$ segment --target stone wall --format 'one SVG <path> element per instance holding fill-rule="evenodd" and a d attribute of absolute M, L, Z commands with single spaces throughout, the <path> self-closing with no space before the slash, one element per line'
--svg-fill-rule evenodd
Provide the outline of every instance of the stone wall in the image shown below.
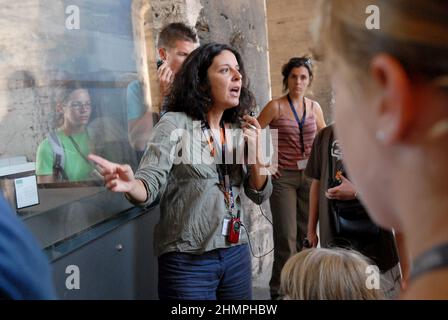
<path fill-rule="evenodd" d="M 244 60 L 245 66 L 251 83 L 251 87 L 255 95 L 258 104 L 261 108 L 270 100 L 270 81 L 268 65 L 266 18 L 266 14 L 264 0 L 253 0 L 249 1 L 239 0 L 222 1 L 210 0 L 202 0 L 203 8 L 199 17 L 196 27 L 198 31 L 201 43 L 212 42 L 222 42 L 230 44 L 240 52 Z"/>
<path fill-rule="evenodd" d="M 281 67 L 292 57 L 312 54 L 314 47 L 311 34 L 311 29 L 317 18 L 318 14 L 318 5 L 319 1 L 309 0 L 266 0 L 268 32 L 270 69 L 273 97 L 278 97 L 283 95 L 282 88 L 282 82 Z M 331 89 L 329 75 L 322 62 L 313 60 L 314 64 L 314 78 L 312 86 L 308 92 L 308 96 L 318 101 L 323 109 L 327 125 L 331 120 L 331 116 L 330 107 L 332 99 Z"/>
<path fill-rule="evenodd" d="M 164 25 L 173 22 L 183 22 L 195 28 L 198 34 L 201 44 L 212 42 L 221 42 L 229 44 L 236 48 L 243 56 L 248 75 L 251 81 L 251 87 L 256 97 L 258 105 L 262 107 L 270 100 L 270 80 L 268 67 L 266 21 L 266 17 L 264 0 L 253 0 L 249 1 L 237 0 L 224 1 L 210 0 L 150 0 L 152 15 L 144 25 L 152 27 L 153 44 L 157 43 L 158 35 Z"/>
<path fill-rule="evenodd" d="M 41 29 L 42 5 L 36 0 L 24 0 L 12 2 L 8 1 L 7 5 L 2 2 L 1 7 L 0 30 L 0 139 L 0 157 L 5 156 L 24 155 L 30 160 L 34 160 L 34 151 L 48 130 L 50 121 L 48 117 L 50 110 L 50 95 L 43 79 L 42 70 L 45 63 L 44 51 L 54 46 L 60 30 L 57 26 L 57 19 L 53 20 L 48 28 L 53 27 L 54 31 L 40 42 L 36 41 L 41 32 L 46 31 Z M 57 2 L 51 10 L 65 10 Z"/>

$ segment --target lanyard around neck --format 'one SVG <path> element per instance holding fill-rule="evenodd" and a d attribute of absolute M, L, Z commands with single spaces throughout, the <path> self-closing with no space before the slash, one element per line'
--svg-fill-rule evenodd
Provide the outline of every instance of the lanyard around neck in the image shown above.
<path fill-rule="evenodd" d="M 301 146 L 301 150 L 304 155 L 305 151 L 304 140 L 303 133 L 303 129 L 306 119 L 306 106 L 305 97 L 303 97 L 303 113 L 302 118 L 300 121 L 298 116 L 289 94 L 288 93 L 287 97 L 290 107 L 298 124 L 299 128 L 299 134 Z"/>
<path fill-rule="evenodd" d="M 203 121 L 201 127 L 206 137 L 208 146 L 210 150 L 210 155 L 214 158 L 216 154 L 216 150 L 215 146 L 217 146 L 216 139 L 215 139 L 212 131 L 208 123 L 209 122 Z M 220 136 L 222 152 L 223 160 L 225 164 L 225 153 L 226 143 L 225 130 L 223 122 L 221 122 L 220 125 Z"/>
<path fill-rule="evenodd" d="M 220 183 L 224 188 L 223 192 L 225 197 L 225 204 L 227 209 L 229 213 L 233 216 L 235 211 L 235 205 L 233 193 L 228 170 L 228 166 L 225 161 L 226 145 L 225 127 L 223 121 L 221 121 L 220 124 L 221 153 L 222 159 L 222 165 L 216 164 L 216 166 L 220 182 Z M 210 156 L 215 157 L 216 153 L 215 149 L 216 143 L 209 125 L 207 121 L 203 121 L 201 126 L 204 133 L 206 137 L 208 146 L 210 150 Z"/>

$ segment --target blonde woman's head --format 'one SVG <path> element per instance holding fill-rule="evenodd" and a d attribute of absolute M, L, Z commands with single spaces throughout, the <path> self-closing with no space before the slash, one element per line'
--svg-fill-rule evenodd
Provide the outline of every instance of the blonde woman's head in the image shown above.
<path fill-rule="evenodd" d="M 283 268 L 281 274 L 281 290 L 286 299 L 299 300 L 365 300 L 384 299 L 384 294 L 381 290 L 375 289 L 370 289 L 366 286 L 368 274 L 366 271 L 369 265 L 367 258 L 366 258 L 356 251 L 338 248 L 331 249 L 319 248 L 314 248 L 301 251 L 289 259 Z"/>

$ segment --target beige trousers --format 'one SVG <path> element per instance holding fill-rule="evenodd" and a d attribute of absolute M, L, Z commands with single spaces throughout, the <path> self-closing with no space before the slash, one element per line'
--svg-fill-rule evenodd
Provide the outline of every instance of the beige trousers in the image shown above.
<path fill-rule="evenodd" d="M 288 259 L 290 257 L 302 249 L 302 243 L 306 236 L 307 231 L 309 200 L 309 191 L 311 183 L 311 179 L 306 176 L 303 170 L 297 171 L 280 169 L 281 176 L 277 179 L 273 179 L 273 192 L 270 198 L 270 204 L 273 220 L 274 258 L 270 287 L 271 296 L 274 300 L 279 297 L 280 277 L 281 270 Z"/>

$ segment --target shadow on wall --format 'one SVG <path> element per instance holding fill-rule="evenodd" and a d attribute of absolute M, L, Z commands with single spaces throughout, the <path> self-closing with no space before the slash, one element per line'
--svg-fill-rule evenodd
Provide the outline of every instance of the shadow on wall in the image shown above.
<path fill-rule="evenodd" d="M 34 74 L 27 70 L 17 70 L 9 75 L 4 90 L 6 91 L 4 103 L 5 110 L 0 123 L 0 135 L 2 142 L 0 149 L 0 157 L 8 156 L 25 155 L 29 161 L 35 161 L 35 150 L 50 126 L 50 121 L 48 121 L 49 105 L 49 96 L 48 91 L 44 88 L 39 88 L 38 83 Z"/>

